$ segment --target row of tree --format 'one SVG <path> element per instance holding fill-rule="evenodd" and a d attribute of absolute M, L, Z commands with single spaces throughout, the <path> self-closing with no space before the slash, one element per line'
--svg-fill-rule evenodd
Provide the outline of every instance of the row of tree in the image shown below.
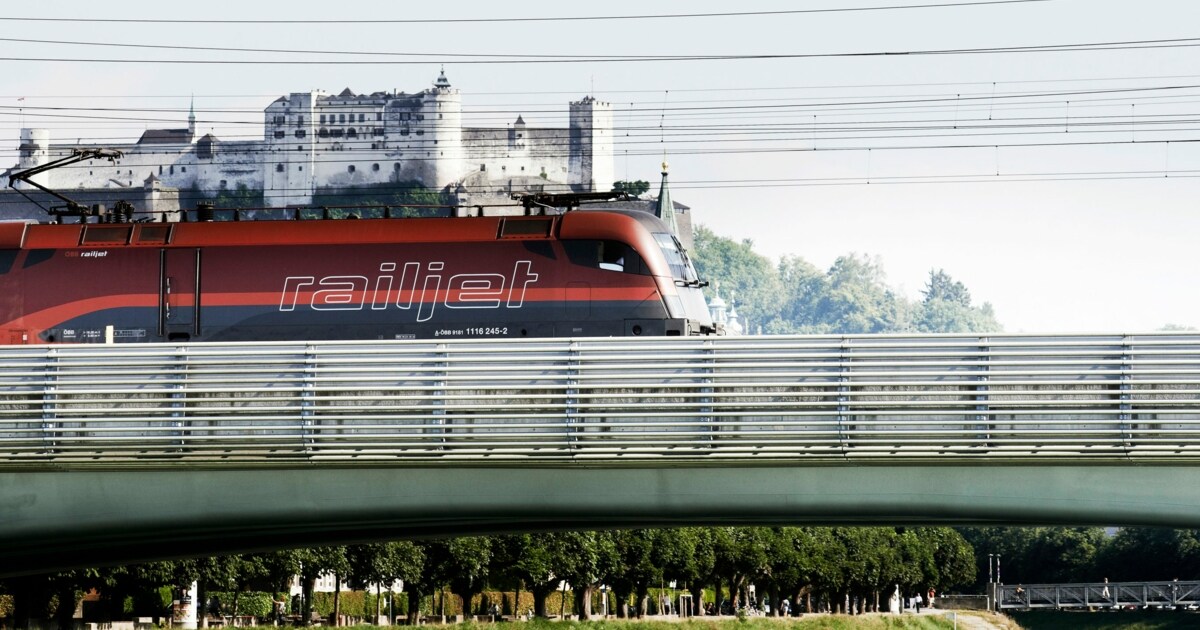
<path fill-rule="evenodd" d="M 864 256 L 849 255 L 838 258 L 828 270 L 822 271 L 800 257 L 786 256 L 776 262 L 755 252 L 751 240 L 736 241 L 717 235 L 702 225 L 695 228 L 692 257 L 702 278 L 720 283 L 720 292 L 726 300 L 733 298 L 740 313 L 749 319 L 751 333 L 784 334 L 841 334 L 907 332 L 994 332 L 1002 329 L 990 304 L 974 306 L 969 290 L 942 270 L 931 271 L 920 302 L 913 302 L 889 288 L 881 262 Z"/>
<path fill-rule="evenodd" d="M 859 610 L 877 609 L 897 586 L 908 593 L 972 583 L 976 564 L 969 543 L 951 528 L 869 528 L 723 527 L 644 530 L 536 533 L 313 548 L 78 571 L 4 580 L 0 587 L 14 596 L 16 627 L 27 627 L 28 619 L 56 615 L 67 625 L 82 592 L 95 589 L 102 594 L 109 618 L 119 617 L 129 602 L 154 604 L 162 587 L 199 583 L 201 603 L 210 592 L 285 591 L 292 576 L 299 575 L 306 592 L 304 618 L 311 618 L 312 589 L 317 577 L 328 574 L 356 589 L 403 580 L 412 622 L 432 595 L 446 588 L 469 607 L 485 589 L 531 593 L 534 615 L 547 616 L 546 599 L 565 582 L 574 591 L 575 615 L 591 618 L 594 595 L 603 584 L 610 589 L 619 617 L 646 615 L 652 590 L 670 581 L 691 594 L 692 614 L 703 615 L 704 589 L 716 594 L 715 608 L 734 609 L 747 603 L 747 587 L 753 583 L 758 598 L 776 605 L 784 598 L 797 603 L 793 610 L 848 610 L 853 600 Z M 142 615 L 159 614 L 158 610 L 141 610 Z M 340 614 L 335 593 L 334 616 Z"/>
<path fill-rule="evenodd" d="M 1182 530 L 1151 528 L 1126 528 L 1110 534 L 1100 527 L 1034 528 L 991 527 L 987 528 L 965 528 L 960 531 L 975 549 L 977 565 L 976 590 L 981 589 L 988 578 L 988 555 L 992 556 L 992 573 L 995 580 L 997 556 L 999 560 L 999 581 L 1009 584 L 1101 582 L 1106 578 L 1111 581 L 1151 581 L 1200 579 L 1200 530 Z"/>

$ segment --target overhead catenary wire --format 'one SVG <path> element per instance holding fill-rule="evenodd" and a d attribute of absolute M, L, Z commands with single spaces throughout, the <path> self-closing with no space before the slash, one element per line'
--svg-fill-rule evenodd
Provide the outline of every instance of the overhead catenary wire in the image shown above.
<path fill-rule="evenodd" d="M 914 3 L 898 5 L 874 5 L 854 7 L 752 11 L 639 14 L 578 16 L 520 16 L 465 18 L 396 18 L 356 19 L 335 18 L 325 19 L 264 19 L 200 18 L 178 19 L 148 18 L 111 18 L 12 16 L 0 17 L 0 21 L 28 22 L 75 23 L 177 24 L 251 24 L 255 25 L 274 24 L 284 25 L 307 24 L 391 24 L 478 23 L 609 21 L 747 17 L 767 17 L 811 14 L 972 7 L 977 6 L 1043 3 L 1051 0 L 968 0 L 953 2 L 929 3 Z"/>
<path fill-rule="evenodd" d="M 347 60 L 311 59 L 196 59 L 67 57 L 0 56 L 0 61 L 105 64 L 226 65 L 325 65 L 329 66 L 352 65 L 422 65 L 453 59 L 453 63 L 468 65 L 674 62 L 765 60 L 962 55 L 991 54 L 1015 54 L 1125 50 L 1139 50 L 1200 47 L 1200 38 L 1177 38 L 1171 39 L 1136 40 L 996 47 L 814 53 L 741 53 L 674 55 L 590 55 L 582 56 L 526 54 L 522 55 L 482 53 L 395 53 L 407 57 L 422 57 L 422 59 L 361 59 Z"/>

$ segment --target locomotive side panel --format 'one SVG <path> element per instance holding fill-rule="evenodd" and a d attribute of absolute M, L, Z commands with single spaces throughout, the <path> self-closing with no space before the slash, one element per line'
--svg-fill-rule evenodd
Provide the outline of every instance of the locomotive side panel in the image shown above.
<path fill-rule="evenodd" d="M 0 329 L 25 331 L 27 343 L 54 343 L 58 342 L 97 343 L 106 341 L 110 326 L 113 340 L 119 342 L 156 341 L 159 306 L 159 263 L 157 250 L 127 249 L 99 246 L 90 248 L 50 249 L 28 249 L 6 257 L 13 260 L 8 272 L 0 276 L 0 291 L 5 296 L 0 304 Z"/>
<path fill-rule="evenodd" d="M 461 338 L 625 334 L 625 320 L 662 318 L 666 314 L 652 278 L 573 264 L 560 243 L 547 241 L 246 247 L 217 247 L 205 249 L 202 259 L 203 338 L 207 340 Z"/>

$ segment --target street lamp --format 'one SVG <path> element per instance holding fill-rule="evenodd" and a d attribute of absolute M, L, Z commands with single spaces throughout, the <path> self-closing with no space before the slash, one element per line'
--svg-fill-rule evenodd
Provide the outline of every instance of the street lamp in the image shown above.
<path fill-rule="evenodd" d="M 994 554 L 988 553 L 988 583 L 990 584 L 994 582 L 993 573 L 993 564 Z"/>

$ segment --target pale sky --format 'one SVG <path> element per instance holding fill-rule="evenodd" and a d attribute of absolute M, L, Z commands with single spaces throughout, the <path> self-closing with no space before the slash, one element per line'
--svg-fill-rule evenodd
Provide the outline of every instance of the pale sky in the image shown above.
<path fill-rule="evenodd" d="M 953 4 L 953 0 L 902 3 L 893 0 L 729 2 L 484 3 L 316 2 L 97 3 L 73 1 L 5 7 L 0 17 L 210 20 L 363 20 L 375 22 L 306 24 L 0 22 L 0 49 L 5 79 L 0 95 L 0 159 L 11 164 L 20 126 L 46 126 L 55 140 L 132 141 L 147 127 L 180 126 L 194 93 L 200 129 L 230 139 L 262 137 L 262 110 L 274 97 L 297 90 L 418 91 L 429 86 L 443 64 L 453 85 L 462 90 L 467 125 L 501 125 L 521 114 L 530 125 L 566 126 L 566 102 L 591 93 L 615 106 L 617 178 L 656 180 L 664 152 L 671 165 L 673 198 L 692 207 L 696 221 L 727 237 L 751 239 L 764 256 L 798 255 L 823 268 L 841 254 L 856 252 L 881 257 L 893 286 L 916 298 L 930 268 L 942 268 L 969 287 L 976 301 L 990 301 L 1008 331 L 1145 331 L 1170 323 L 1200 327 L 1200 293 L 1194 286 L 1200 263 L 1200 145 L 1200 41 L 1158 42 L 1155 48 L 1034 53 L 775 58 L 681 61 L 469 64 L 460 55 L 546 55 L 556 59 L 621 55 L 813 55 L 1175 40 L 1200 37 L 1200 3 L 1183 0 L 1130 2 L 1066 0 L 910 9 L 769 15 L 557 22 L 398 23 L 394 20 L 634 15 Z M 49 41 L 349 52 L 428 53 L 420 57 L 193 51 L 56 44 Z M 163 64 L 152 60 L 349 60 L 345 65 Z M 47 107 L 99 108 L 85 114 L 117 120 L 35 117 Z M 141 60 L 134 63 L 87 63 L 88 58 Z"/>

